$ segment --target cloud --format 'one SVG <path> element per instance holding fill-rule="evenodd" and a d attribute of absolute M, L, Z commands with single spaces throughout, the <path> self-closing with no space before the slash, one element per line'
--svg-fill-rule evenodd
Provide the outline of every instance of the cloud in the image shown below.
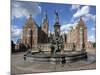
<path fill-rule="evenodd" d="M 94 26 L 93 28 L 90 29 L 93 31 L 95 31 L 96 30 Z"/>
<path fill-rule="evenodd" d="M 21 36 L 22 30 L 23 29 L 16 27 L 18 26 L 13 25 L 11 29 L 11 37 L 13 38 L 17 38 Z"/>
<path fill-rule="evenodd" d="M 96 19 L 96 15 L 90 14 L 89 13 L 87 14 L 83 17 L 85 21 L 92 20 L 94 23 Z"/>
<path fill-rule="evenodd" d="M 12 20 L 15 16 L 17 18 L 24 17 L 28 17 L 30 13 L 31 14 L 34 16 L 41 12 L 41 8 L 38 3 L 33 2 L 35 3 L 31 2 L 25 1 L 17 1 L 13 0 L 11 4 L 12 12 Z"/>
<path fill-rule="evenodd" d="M 82 16 L 84 16 L 89 13 L 90 7 L 88 6 L 83 6 L 82 8 L 77 10 L 76 13 L 74 13 L 73 17 L 76 18 Z"/>
<path fill-rule="evenodd" d="M 90 13 L 90 7 L 88 6 L 82 6 L 80 9 L 80 6 L 75 5 L 77 6 L 73 5 L 72 4 L 71 9 L 75 10 L 74 9 L 78 10 L 73 14 L 72 20 L 71 18 L 71 22 L 75 22 L 74 21 L 82 16 L 83 20 L 86 22 L 90 20 L 94 22 L 95 22 L 96 18 L 96 15 Z"/>
<path fill-rule="evenodd" d="M 77 25 L 77 23 L 68 23 L 70 24 L 65 24 L 61 26 L 61 32 L 69 33 L 67 32 L 71 30 L 71 28 L 75 29 Z"/>
<path fill-rule="evenodd" d="M 88 37 L 88 41 L 95 42 L 96 40 L 95 41 L 95 37 L 96 36 L 92 35 Z"/>
<path fill-rule="evenodd" d="M 71 6 L 71 10 L 76 10 L 80 8 L 80 5 L 76 4 Z"/>

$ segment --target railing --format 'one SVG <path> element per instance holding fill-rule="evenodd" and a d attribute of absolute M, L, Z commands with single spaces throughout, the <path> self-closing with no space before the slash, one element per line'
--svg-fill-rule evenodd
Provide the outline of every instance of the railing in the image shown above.
<path fill-rule="evenodd" d="M 41 44 L 33 45 L 33 49 L 37 50 L 41 49 L 43 51 L 50 51 L 51 49 L 50 48 L 50 44 L 46 43 L 48 44 Z"/>
<path fill-rule="evenodd" d="M 50 44 L 48 43 L 44 44 L 41 44 L 33 45 L 33 49 L 35 50 L 39 50 L 39 48 L 43 51 L 51 51 L 50 46 Z M 66 43 L 68 44 L 64 44 L 64 50 L 68 50 L 66 49 L 71 50 L 72 50 L 73 46 L 73 44 L 71 43 Z"/>

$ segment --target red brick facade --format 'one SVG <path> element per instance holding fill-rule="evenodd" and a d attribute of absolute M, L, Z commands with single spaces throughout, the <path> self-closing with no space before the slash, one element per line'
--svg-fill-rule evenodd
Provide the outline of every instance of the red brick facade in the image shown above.
<path fill-rule="evenodd" d="M 32 49 L 34 46 L 38 46 L 39 44 L 43 44 L 41 45 L 49 43 L 48 42 L 48 29 L 49 31 L 48 26 L 49 28 L 47 14 L 45 14 L 45 16 L 43 18 L 42 24 L 39 28 L 39 25 L 36 24 L 35 19 L 34 21 L 31 14 L 29 18 L 30 19 L 27 19 L 25 24 L 23 28 L 22 41 L 23 44 L 31 46 L 30 41 L 30 35 L 29 32 L 31 28 L 32 32 Z M 64 39 L 64 41 L 65 45 L 64 43 L 65 48 L 72 48 L 72 44 L 74 43 L 76 47 L 77 48 L 81 48 L 83 39 L 84 39 L 85 47 L 87 47 L 87 28 L 83 20 L 82 19 L 81 17 L 80 20 L 77 25 L 75 29 L 73 29 L 69 32 L 68 33 L 63 35 Z M 91 47 L 90 45 L 89 47 Z"/>
<path fill-rule="evenodd" d="M 46 17 L 44 20 L 42 26 L 39 27 L 36 23 L 35 20 L 34 21 L 31 14 L 28 20 L 27 20 L 23 28 L 22 41 L 22 43 L 26 45 L 26 44 L 30 46 L 30 28 L 32 31 L 32 47 L 33 47 L 40 43 L 47 43 L 48 41 L 48 22 Z M 44 24 L 44 22 L 45 22 L 45 23 Z M 44 41 L 44 39 L 45 39 L 45 40 Z"/>
<path fill-rule="evenodd" d="M 82 19 L 81 17 L 80 20 L 77 25 L 75 29 L 72 29 L 69 33 L 68 31 L 67 38 L 67 44 L 70 43 L 68 44 L 74 43 L 75 43 L 75 44 L 77 48 L 81 48 L 81 40 L 82 42 L 81 38 L 81 29 L 82 29 L 84 34 L 82 36 L 84 38 L 84 42 L 86 46 L 87 40 L 87 28 Z"/>

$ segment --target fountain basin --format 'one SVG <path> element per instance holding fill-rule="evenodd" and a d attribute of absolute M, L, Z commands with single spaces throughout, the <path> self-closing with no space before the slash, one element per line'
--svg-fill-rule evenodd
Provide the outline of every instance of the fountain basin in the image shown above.
<path fill-rule="evenodd" d="M 47 52 L 34 52 L 27 54 L 24 55 L 24 57 L 25 57 L 27 61 L 34 62 L 49 62 L 53 64 L 61 64 L 69 62 L 73 62 L 79 60 L 86 59 L 87 57 L 87 52 L 76 51 L 72 52 L 74 51 L 70 52 L 64 52 L 64 54 L 59 53 L 59 52 L 55 54 L 57 55 L 51 55 L 50 52 L 46 53 Z"/>

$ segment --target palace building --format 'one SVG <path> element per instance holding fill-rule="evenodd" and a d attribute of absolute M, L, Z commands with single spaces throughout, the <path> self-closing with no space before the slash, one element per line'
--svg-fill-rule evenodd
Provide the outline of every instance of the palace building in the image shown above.
<path fill-rule="evenodd" d="M 43 43 L 48 43 L 48 26 L 49 28 L 48 22 L 48 18 L 46 12 L 43 18 L 42 26 L 38 27 L 40 26 L 38 25 L 37 24 L 33 18 L 32 19 L 32 15 L 30 15 L 29 19 L 27 19 L 25 24 L 23 28 L 22 41 L 23 44 L 28 45 L 31 47 L 33 47 L 35 45 Z"/>
<path fill-rule="evenodd" d="M 74 43 L 77 48 L 81 48 L 82 46 L 83 41 L 84 42 L 86 47 L 87 42 L 87 28 L 83 20 L 82 19 L 81 17 L 78 23 L 75 28 L 73 28 L 68 32 L 66 38 L 67 36 L 67 47 L 71 45 L 70 44 Z M 68 46 L 68 44 L 69 44 L 69 45 Z"/>
<path fill-rule="evenodd" d="M 30 16 L 26 21 L 24 26 L 23 27 L 23 32 L 22 36 L 21 41 L 24 45 L 28 46 L 33 49 L 34 48 L 38 47 L 40 45 L 45 48 L 49 50 L 49 44 L 48 46 L 49 42 L 49 34 L 51 33 L 48 33 L 49 29 L 49 25 L 48 20 L 47 12 L 45 12 L 42 20 L 42 24 L 40 25 L 41 26 L 37 25 L 36 21 L 32 18 L 32 15 L 30 15 Z M 73 44 L 74 43 L 76 47 L 77 48 L 81 48 L 82 46 L 83 41 L 84 43 L 86 48 L 88 47 L 87 42 L 88 44 L 87 39 L 87 28 L 83 20 L 82 21 L 82 17 L 81 17 L 78 23 L 75 28 L 76 29 L 73 29 L 66 34 L 64 34 L 62 35 L 64 40 L 64 48 L 72 48 Z M 55 16 L 55 22 L 56 20 L 59 24 L 59 16 L 57 11 L 55 14 L 55 15 L 57 14 L 56 18 Z M 88 46 L 91 47 L 93 46 Z"/>

